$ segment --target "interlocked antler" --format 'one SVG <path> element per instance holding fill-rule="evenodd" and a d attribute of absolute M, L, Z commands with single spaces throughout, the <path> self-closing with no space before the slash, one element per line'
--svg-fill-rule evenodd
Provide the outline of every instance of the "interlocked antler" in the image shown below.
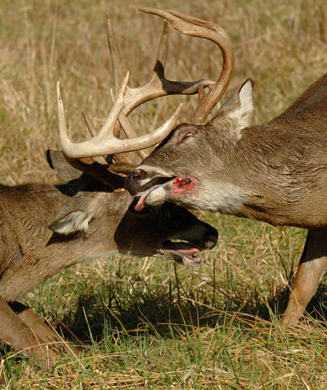
<path fill-rule="evenodd" d="M 129 75 L 127 74 L 122 85 L 109 114 L 105 122 L 98 133 L 91 139 L 83 142 L 75 143 L 71 141 L 68 135 L 64 113 L 63 105 L 60 93 L 59 82 L 57 86 L 58 120 L 59 124 L 59 133 L 60 143 L 63 153 L 68 157 L 77 159 L 87 157 L 92 157 L 138 150 L 150 147 L 157 143 L 162 141 L 171 131 L 174 127 L 181 111 L 181 104 L 179 107 L 168 121 L 156 131 L 150 134 L 132 139 L 118 139 L 113 134 L 113 130 L 118 117 L 124 106 L 124 94 L 127 84 Z"/>
<path fill-rule="evenodd" d="M 97 134 L 90 140 L 77 143 L 73 143 L 68 136 L 63 106 L 58 82 L 57 91 L 59 134 L 61 147 L 68 160 L 116 154 L 144 149 L 155 145 L 163 140 L 175 126 L 181 110 L 181 105 L 167 122 L 157 130 L 144 136 L 136 137 L 135 133 L 127 118 L 130 113 L 144 102 L 163 96 L 175 94 L 194 94 L 202 91 L 200 104 L 193 116 L 192 122 L 203 122 L 210 111 L 224 91 L 230 78 L 233 64 L 233 57 L 229 50 L 231 46 L 227 35 L 216 25 L 172 11 L 164 11 L 152 9 L 142 9 L 142 11 L 158 15 L 166 19 L 179 31 L 188 35 L 210 39 L 221 47 L 224 55 L 224 65 L 222 73 L 217 83 L 210 80 L 202 80 L 191 82 L 170 81 L 164 77 L 164 68 L 167 56 L 168 28 L 167 22 L 165 22 L 160 42 L 157 59 L 152 76 L 146 84 L 137 88 L 131 88 L 127 86 L 128 80 L 128 74 L 124 77 L 124 68 L 119 49 L 116 42 L 110 20 L 108 18 L 108 43 L 114 71 L 115 92 L 112 92 L 113 105 L 105 122 Z M 129 139 L 119 139 L 120 128 L 118 119 Z M 208 95 L 204 96 L 202 88 L 211 86 Z M 90 122 L 86 124 L 89 128 L 93 127 Z"/>

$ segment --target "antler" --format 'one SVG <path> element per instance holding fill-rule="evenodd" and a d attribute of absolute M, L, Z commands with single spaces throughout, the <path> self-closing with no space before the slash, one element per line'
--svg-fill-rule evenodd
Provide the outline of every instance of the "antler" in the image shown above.
<path fill-rule="evenodd" d="M 206 85 L 209 87 L 209 91 L 207 95 L 203 93 L 200 94 L 200 102 L 192 117 L 191 122 L 194 123 L 201 123 L 205 122 L 207 116 L 223 95 L 230 81 L 232 75 L 234 60 L 232 44 L 226 32 L 216 24 L 186 15 L 175 11 L 161 10 L 149 8 L 143 8 L 141 11 L 157 15 L 169 21 L 175 29 L 184 34 L 191 36 L 203 38 L 210 40 L 219 46 L 223 55 L 223 67 L 218 81 L 212 85 Z"/>
<path fill-rule="evenodd" d="M 165 21 L 159 47 L 158 54 L 152 77 L 146 84 L 137 88 L 131 88 L 127 86 L 128 80 L 128 74 L 124 77 L 124 68 L 122 58 L 114 36 L 109 17 L 107 22 L 108 34 L 108 43 L 114 70 L 114 76 L 115 92 L 111 93 L 113 105 L 104 124 L 99 131 L 93 138 L 83 142 L 73 143 L 68 136 L 62 100 L 60 94 L 59 82 L 57 86 L 58 120 L 59 124 L 59 135 L 61 147 L 66 156 L 69 160 L 91 157 L 118 154 L 148 148 L 162 141 L 171 131 L 175 126 L 181 111 L 181 104 L 167 122 L 157 130 L 150 134 L 138 137 L 126 117 L 137 107 L 147 101 L 160 97 L 173 94 L 194 94 L 202 91 L 202 98 L 199 106 L 193 116 L 193 122 L 203 122 L 208 114 L 225 90 L 231 75 L 232 64 L 233 64 L 230 41 L 224 31 L 214 24 L 171 11 L 164 11 L 145 8 L 141 11 L 155 14 L 166 19 L 179 31 L 188 35 L 210 39 L 221 47 L 225 59 L 222 73 L 217 83 L 211 80 L 203 79 L 192 82 L 171 81 L 165 78 L 165 71 L 164 67 L 167 55 L 168 31 L 168 25 Z M 129 139 L 119 139 L 120 128 L 118 119 Z M 210 87 L 210 92 L 204 97 L 203 87 Z M 93 127 L 89 121 L 88 128 Z"/>
<path fill-rule="evenodd" d="M 164 139 L 171 131 L 174 128 L 181 111 L 182 105 L 180 105 L 170 119 L 163 125 L 153 133 L 142 136 L 132 139 L 119 139 L 113 135 L 114 126 L 124 106 L 124 95 L 128 80 L 129 75 L 128 73 L 124 80 L 111 110 L 105 122 L 98 133 L 91 139 L 83 142 L 73 143 L 70 139 L 68 135 L 65 118 L 63 105 L 60 92 L 59 81 L 57 84 L 57 97 L 58 111 L 59 133 L 60 144 L 63 152 L 69 159 L 77 159 L 87 157 L 92 157 L 138 150 L 150 147 Z"/>
<path fill-rule="evenodd" d="M 125 105 L 123 112 L 127 116 L 136 108 L 147 101 L 163 96 L 180 94 L 189 95 L 198 93 L 200 87 L 206 87 L 215 83 L 214 81 L 205 79 L 189 82 L 168 80 L 165 76 L 165 71 L 164 67 L 166 63 L 168 47 L 168 25 L 165 20 L 164 26 L 160 40 L 157 58 L 151 78 L 145 85 L 135 88 L 131 88 L 127 86 L 124 99 Z M 115 86 L 121 85 L 122 78 L 122 74 L 120 70 L 124 68 L 118 48 L 115 41 L 111 36 L 113 32 L 109 18 L 108 23 L 110 27 L 108 27 L 108 42 L 112 60 L 114 66 Z M 144 12 L 148 12 L 152 9 L 140 9 Z"/>
<path fill-rule="evenodd" d="M 148 101 L 156 98 L 174 94 L 178 94 L 189 95 L 198 93 L 200 89 L 208 86 L 214 84 L 214 80 L 202 79 L 191 82 L 176 81 L 168 80 L 165 76 L 165 65 L 167 60 L 169 27 L 167 21 L 164 21 L 163 31 L 160 38 L 157 58 L 152 75 L 149 80 L 145 85 L 135 88 L 131 88 L 127 86 L 124 99 L 125 105 L 122 112 L 119 116 L 119 121 L 126 136 L 132 139 L 136 134 L 129 122 L 127 117 L 135 108 Z M 111 59 L 113 65 L 114 83 L 116 92 L 122 83 L 124 75 L 124 65 L 120 51 L 115 38 L 110 18 L 107 14 L 107 35 L 108 43 Z M 115 135 L 118 136 L 120 131 L 120 127 L 118 123 L 115 130 Z M 141 9 L 141 11 L 147 12 L 147 9 Z M 146 157 L 146 153 L 142 157 Z"/>

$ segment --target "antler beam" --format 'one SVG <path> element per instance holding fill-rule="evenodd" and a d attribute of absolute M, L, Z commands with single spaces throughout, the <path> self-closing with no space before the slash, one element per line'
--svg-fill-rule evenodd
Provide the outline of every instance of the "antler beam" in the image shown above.
<path fill-rule="evenodd" d="M 195 111 L 191 120 L 192 123 L 204 123 L 209 113 L 221 98 L 226 90 L 232 75 L 234 62 L 234 58 L 232 44 L 226 32 L 216 24 L 180 13 L 175 11 L 161 10 L 149 8 L 142 8 L 141 11 L 157 15 L 169 21 L 176 30 L 182 33 L 190 36 L 208 39 L 219 46 L 223 55 L 223 69 L 217 82 L 204 85 L 209 87 L 209 93 L 206 95 L 202 94 L 200 97 L 200 103 Z"/>

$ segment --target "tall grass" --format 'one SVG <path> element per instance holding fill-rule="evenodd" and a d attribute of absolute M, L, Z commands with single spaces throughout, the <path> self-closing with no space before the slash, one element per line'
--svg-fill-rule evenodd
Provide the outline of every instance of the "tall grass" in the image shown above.
<path fill-rule="evenodd" d="M 104 389 L 108 388 L 203 389 L 325 389 L 327 385 L 326 365 L 323 355 L 326 331 L 323 319 L 326 287 L 322 286 L 309 309 L 311 313 L 295 332 L 281 330 L 277 321 L 287 302 L 287 287 L 302 250 L 306 232 L 292 228 L 272 228 L 265 224 L 200 212 L 200 216 L 218 228 L 220 236 L 217 248 L 202 255 L 202 265 L 195 269 L 184 268 L 162 260 L 115 257 L 78 266 L 45 283 L 25 297 L 24 302 L 30 305 L 66 337 L 78 345 L 82 343 L 81 354 L 64 358 L 52 372 L 46 372 L 3 345 L 0 367 L 0 380 L 3 388 L 14 389 Z M 131 73 L 131 84 L 135 86 L 146 81 L 153 65 L 162 22 L 157 18 L 136 11 L 141 6 L 170 8 L 219 23 L 230 35 L 234 45 L 236 65 L 230 89 L 235 88 L 250 76 L 255 82 L 256 122 L 260 123 L 278 114 L 327 69 L 327 9 L 325 1 L 245 1 L 235 0 L 178 2 L 173 0 L 117 1 L 2 1 L 0 8 L 0 155 L 0 183 L 12 185 L 32 181 L 56 182 L 44 159 L 45 148 L 58 148 L 55 91 L 56 80 L 60 80 L 69 126 L 76 140 L 83 138 L 85 131 L 80 114 L 83 109 L 100 125 L 110 106 L 109 89 L 112 84 L 112 72 L 106 42 L 105 13 L 111 14 L 118 41 L 125 56 L 126 67 Z M 167 72 L 169 78 L 182 79 L 217 78 L 221 65 L 221 54 L 211 43 L 189 38 L 172 31 Z M 132 115 L 132 122 L 139 133 L 153 129 L 171 114 L 179 101 L 186 101 L 182 120 L 186 120 L 198 102 L 196 97 L 171 97 L 146 105 Z"/>

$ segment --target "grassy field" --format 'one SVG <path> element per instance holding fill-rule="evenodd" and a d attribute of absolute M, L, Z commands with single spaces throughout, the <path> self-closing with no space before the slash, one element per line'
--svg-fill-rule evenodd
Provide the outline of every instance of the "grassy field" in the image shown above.
<path fill-rule="evenodd" d="M 184 389 L 327 389 L 327 379 L 324 346 L 326 341 L 325 310 L 327 286 L 322 285 L 299 329 L 288 331 L 279 327 L 279 317 L 287 302 L 287 289 L 303 247 L 305 231 L 293 228 L 279 228 L 235 218 L 198 212 L 200 216 L 219 229 L 219 243 L 215 249 L 202 254 L 202 265 L 197 268 L 185 268 L 164 260 L 115 257 L 80 265 L 46 282 L 22 300 L 30 305 L 66 338 L 81 346 L 81 354 L 64 357 L 51 372 L 45 371 L 5 345 L 1 346 L 0 389 L 109 389 L 113 388 Z M 84 110 L 100 125 L 110 106 L 108 91 L 112 83 L 112 71 L 106 43 L 106 13 L 110 14 L 134 86 L 146 81 L 154 62 L 161 23 L 158 18 L 137 11 L 142 5 L 173 9 L 219 23 L 228 32 L 234 45 L 236 66 L 230 89 L 235 88 L 250 76 L 255 82 L 256 123 L 268 120 L 283 110 L 309 85 L 327 70 L 327 8 L 325 0 L 291 1 L 226 0 L 204 1 L 145 0 L 141 2 L 121 0 L 97 1 L 2 0 L 0 8 L 0 183 L 11 185 L 30 182 L 57 182 L 44 159 L 44 150 L 58 148 L 55 91 L 56 80 L 60 80 L 69 126 L 77 140 L 83 138 L 84 128 L 80 112 Z M 220 53 L 211 43 L 189 38 L 172 31 L 167 72 L 169 78 L 180 79 L 217 78 L 221 64 Z M 182 118 L 185 122 L 197 103 L 196 97 L 171 97 L 145 105 L 132 115 L 132 122 L 139 133 L 155 128 L 169 116 L 180 101 L 186 102 Z"/>

